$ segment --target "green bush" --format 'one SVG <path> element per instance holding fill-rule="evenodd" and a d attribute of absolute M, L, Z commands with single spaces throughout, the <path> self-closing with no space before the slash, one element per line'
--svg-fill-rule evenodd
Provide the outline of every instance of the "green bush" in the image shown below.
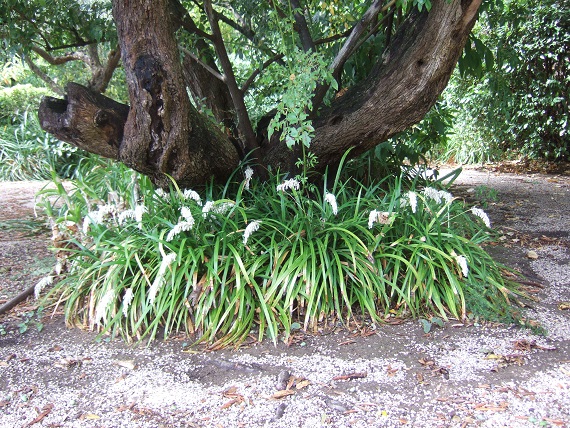
<path fill-rule="evenodd" d="M 48 89 L 40 87 L 35 87 L 30 84 L 17 84 L 10 87 L 0 88 L 0 124 L 9 125 L 18 121 L 22 114 L 30 110 L 37 111 L 41 98 L 44 96 L 54 95 Z"/>
<path fill-rule="evenodd" d="M 75 188 L 68 191 L 59 182 L 56 191 L 44 191 L 44 204 L 59 230 L 68 235 L 67 257 L 60 258 L 70 269 L 50 294 L 65 306 L 67 322 L 122 335 L 130 340 L 182 331 L 196 334 L 199 339 L 221 345 L 240 342 L 255 330 L 260 340 L 266 335 L 275 341 L 282 332 L 286 339 L 297 321 L 305 329 L 314 328 L 318 322 L 381 321 L 392 312 L 417 316 L 430 313 L 462 319 L 469 315 L 471 302 L 485 301 L 473 307 L 490 307 L 502 317 L 509 313 L 507 296 L 512 292 L 502 278 L 500 268 L 479 245 L 489 239 L 488 220 L 482 211 L 469 211 L 447 192 L 433 189 L 403 191 L 400 180 L 364 186 L 353 180 L 333 180 L 333 186 L 320 188 L 297 180 L 277 176 L 265 183 L 256 182 L 249 169 L 237 173 L 225 187 L 210 186 L 200 194 L 172 186 L 169 192 L 154 189 L 147 178 L 132 174 L 119 164 L 103 165 L 78 174 Z M 46 197 L 59 195 L 58 210 Z"/>
<path fill-rule="evenodd" d="M 19 117 L 14 125 L 5 125 L 0 128 L 0 180 L 7 181 L 11 180 L 42 179 L 50 179 L 52 171 L 56 171 L 60 176 L 71 176 L 79 160 L 83 156 L 82 152 L 67 143 L 63 143 L 41 129 L 37 115 L 26 111 Z"/>
<path fill-rule="evenodd" d="M 543 1 L 532 1 L 510 0 L 505 2 L 502 8 L 491 8 L 482 15 L 471 44 L 466 51 L 469 55 L 464 61 L 471 60 L 474 77 L 466 73 L 454 75 L 450 86 L 445 94 L 445 98 L 458 113 L 454 121 L 454 133 L 450 139 L 445 156 L 454 158 L 460 162 L 482 162 L 512 156 L 523 156 L 553 160 L 561 160 L 569 158 L 568 90 L 570 83 L 570 75 L 568 65 L 570 61 L 570 9 L 566 3 L 553 0 Z"/>

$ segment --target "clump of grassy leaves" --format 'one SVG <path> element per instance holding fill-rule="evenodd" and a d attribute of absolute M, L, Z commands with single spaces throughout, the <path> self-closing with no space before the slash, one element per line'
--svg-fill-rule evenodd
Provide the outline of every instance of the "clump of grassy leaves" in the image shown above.
<path fill-rule="evenodd" d="M 66 190 L 56 178 L 56 190 L 44 190 L 44 206 L 56 223 L 69 232 L 66 254 L 68 271 L 50 294 L 65 307 L 67 322 L 135 339 L 182 331 L 192 333 L 202 340 L 221 345 L 241 342 L 254 331 L 260 341 L 265 335 L 275 342 L 281 334 L 288 337 L 295 322 L 310 329 L 323 319 L 382 321 L 392 310 L 417 316 L 432 315 L 462 319 L 468 315 L 471 307 L 494 307 L 496 312 L 507 313 L 510 288 L 501 275 L 501 269 L 480 246 L 489 239 L 489 229 L 459 201 L 443 190 L 404 190 L 400 179 L 365 185 L 352 179 L 340 180 L 340 171 L 329 187 L 312 185 L 304 181 L 286 181 L 279 174 L 264 183 L 244 177 L 244 171 L 239 169 L 225 186 L 210 185 L 201 194 L 172 185 L 170 191 L 155 190 L 147 178 L 127 171 L 122 165 L 106 163 L 83 172 L 79 167 L 74 188 Z M 53 196 L 60 197 L 54 206 Z"/>

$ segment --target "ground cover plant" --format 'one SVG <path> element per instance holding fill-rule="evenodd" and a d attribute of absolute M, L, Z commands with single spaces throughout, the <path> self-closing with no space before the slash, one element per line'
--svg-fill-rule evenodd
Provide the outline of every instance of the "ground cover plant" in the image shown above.
<path fill-rule="evenodd" d="M 57 190 L 45 190 L 43 204 L 54 223 L 59 262 L 56 271 L 62 278 L 48 295 L 64 308 L 68 323 L 115 334 L 134 340 L 182 331 L 215 345 L 239 343 L 253 332 L 257 338 L 286 339 L 295 328 L 312 329 L 320 322 L 380 322 L 390 314 L 466 319 L 474 313 L 491 312 L 500 317 L 509 316 L 508 297 L 514 290 L 502 277 L 501 268 L 480 246 L 490 238 L 490 219 L 479 208 L 469 208 L 442 188 L 413 186 L 407 189 L 400 178 L 365 184 L 342 176 L 342 169 L 324 185 L 313 185 L 304 173 L 292 179 L 278 174 L 267 181 L 257 181 L 247 165 L 235 172 L 225 186 L 211 185 L 199 192 L 172 185 L 168 191 L 155 189 L 148 178 L 127 170 L 124 166 L 102 162 L 99 166 L 77 174 L 76 186 L 67 191 L 56 177 Z M 60 198 L 54 206 L 47 197 L 56 195 Z M 52 280 L 50 276 L 37 291 Z"/>
<path fill-rule="evenodd" d="M 71 176 L 76 165 L 83 156 L 80 150 L 55 138 L 41 129 L 36 112 L 26 111 L 14 118 L 14 124 L 0 126 L 0 180 L 8 181 L 13 180 L 41 180 L 50 179 L 52 170 L 56 172 L 63 177 Z"/>

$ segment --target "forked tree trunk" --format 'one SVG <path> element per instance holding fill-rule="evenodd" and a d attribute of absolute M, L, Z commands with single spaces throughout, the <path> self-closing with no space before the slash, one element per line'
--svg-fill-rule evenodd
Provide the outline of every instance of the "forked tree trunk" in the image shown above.
<path fill-rule="evenodd" d="M 45 99 L 40 106 L 41 126 L 59 138 L 92 152 L 118 160 L 151 177 L 157 185 L 166 186 L 171 175 L 181 186 L 194 187 L 207 183 L 213 177 L 223 182 L 237 166 L 240 155 L 231 140 L 197 112 L 189 101 L 183 76 L 201 75 L 202 70 L 183 73 L 168 6 L 168 0 L 142 0 L 134 1 L 114 0 L 113 8 L 129 90 L 131 107 L 124 106 L 75 84 L 68 85 L 67 100 Z M 318 157 L 320 170 L 337 163 L 347 149 L 353 148 L 352 155 L 362 153 L 419 121 L 433 105 L 447 84 L 476 17 L 481 0 L 433 0 L 431 12 L 412 13 L 394 36 L 390 47 L 384 54 L 378 53 L 378 62 L 369 77 L 332 103 L 314 122 L 315 134 L 310 150 Z M 270 142 L 262 145 L 256 152 L 258 164 L 284 170 L 291 166 L 293 153 L 276 137 Z M 187 67 L 203 67 L 193 61 L 185 61 Z M 228 104 L 226 91 L 223 103 Z"/>

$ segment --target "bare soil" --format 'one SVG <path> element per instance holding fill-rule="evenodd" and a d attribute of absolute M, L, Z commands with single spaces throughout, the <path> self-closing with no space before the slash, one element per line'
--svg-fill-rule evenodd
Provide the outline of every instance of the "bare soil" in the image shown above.
<path fill-rule="evenodd" d="M 516 174 L 470 169 L 463 172 L 451 192 L 485 208 L 502 238 L 497 246 L 487 247 L 496 259 L 526 274 L 526 290 L 537 298 L 524 311 L 532 329 L 473 320 L 464 324 L 452 319 L 441 328 L 436 326 L 426 335 L 418 320 L 399 320 L 374 328 L 348 330 L 340 327 L 311 333 L 297 332 L 291 345 L 253 342 L 236 349 L 209 352 L 188 347 L 189 339 L 182 336 L 133 348 L 118 339 L 96 339 L 96 333 L 66 328 L 62 314 L 37 314 L 37 302 L 31 298 L 0 317 L 0 427 L 363 427 L 499 427 L 570 426 L 570 189 L 568 171 L 553 175 L 521 173 Z M 50 233 L 34 215 L 34 195 L 45 183 L 27 182 L 19 183 L 0 183 L 0 305 L 36 282 L 49 272 L 56 260 L 48 249 Z M 535 334 L 543 328 L 547 335 Z"/>

